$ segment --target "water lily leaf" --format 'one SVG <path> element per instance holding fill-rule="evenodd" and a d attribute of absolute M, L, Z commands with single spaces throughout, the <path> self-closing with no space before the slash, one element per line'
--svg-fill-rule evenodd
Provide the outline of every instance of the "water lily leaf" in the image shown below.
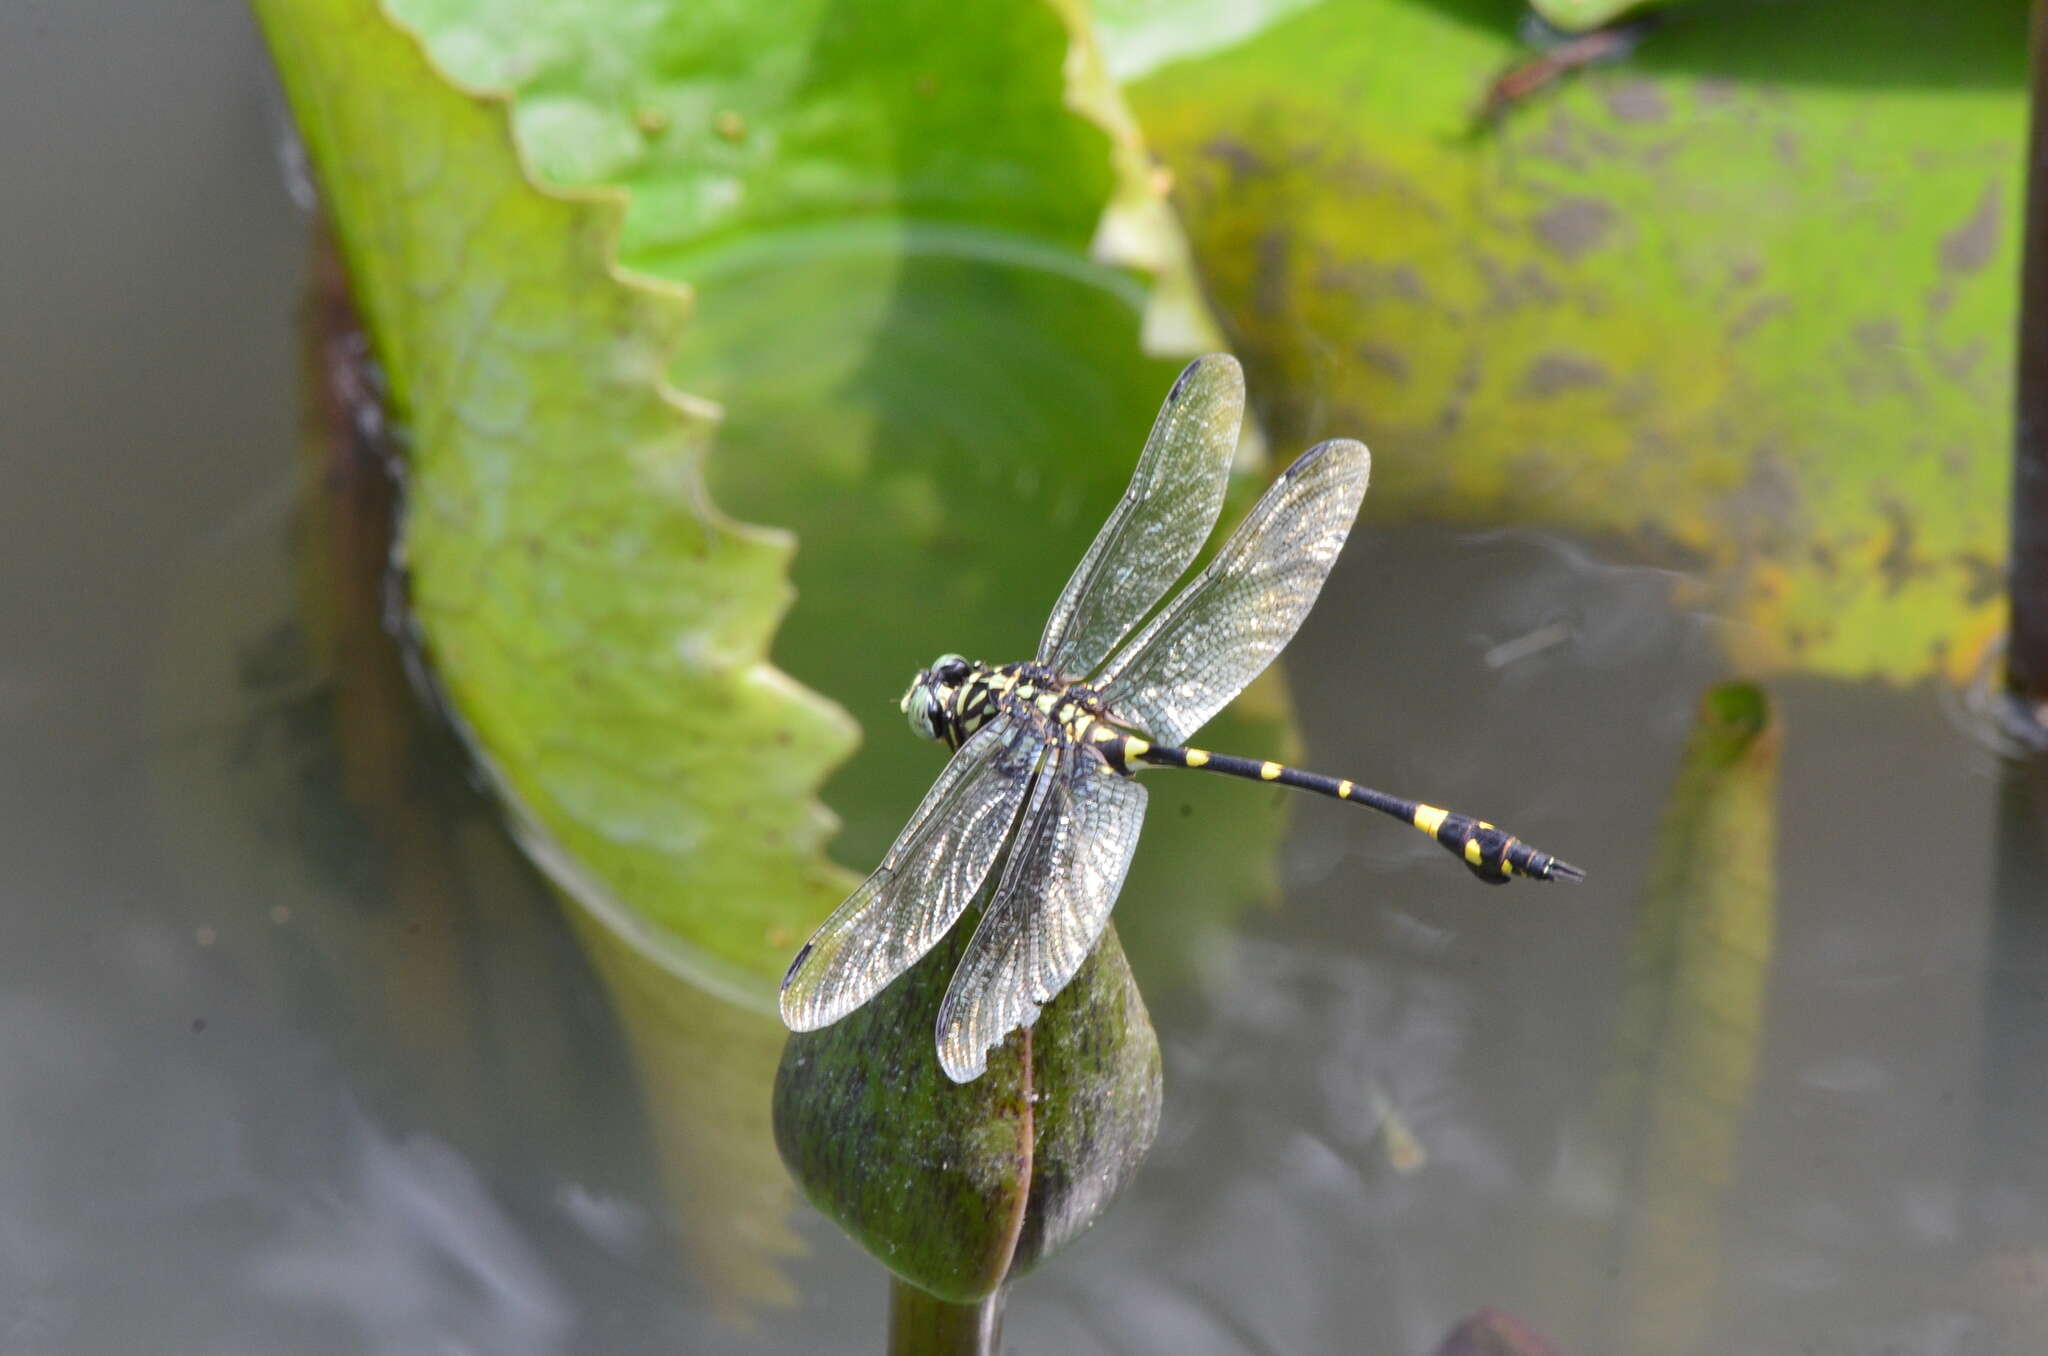
<path fill-rule="evenodd" d="M 1470 0 L 1366 0 L 1299 10 L 1234 45 L 1156 71 L 1129 90 L 1143 129 L 1170 165 L 1198 260 L 1279 443 L 1359 432 L 1375 446 L 1378 511 L 1532 521 L 1628 537 L 1662 558 L 1698 566 L 1738 625 L 1729 638 L 1746 663 L 1899 678 L 1970 663 L 1999 624 L 2025 94 L 2023 7 L 1878 0 L 1855 8 L 1802 4 L 1678 10 L 1622 63 L 1586 68 L 1479 129 L 1475 117 L 1494 78 L 1523 56 L 1510 8 Z"/>
<path fill-rule="evenodd" d="M 870 735 L 825 791 L 845 822 L 834 856 L 862 871 L 879 855 L 938 768 L 933 750 L 907 737 L 895 704 L 914 669 L 948 649 L 1000 662 L 1027 656 L 1054 595 L 1119 493 L 1178 362 L 1143 355 L 1147 334 L 1200 332 L 1186 316 L 1176 235 L 1156 219 L 1160 195 L 1076 6 L 996 5 L 965 28 L 947 6 L 818 3 L 717 15 L 661 6 L 622 6 L 603 23 L 530 0 L 392 0 L 440 59 L 464 78 L 516 90 L 515 124 L 534 164 L 554 182 L 618 184 L 631 190 L 621 258 L 632 268 L 690 287 L 698 305 L 670 369 L 676 385 L 718 402 L 728 415 L 706 470 L 714 501 L 747 519 L 791 527 L 802 544 L 791 568 L 800 601 L 775 637 L 775 660 L 798 680 L 843 702 Z M 1167 940 L 1185 950 L 1189 917 L 1226 912 L 1272 888 L 1268 861 L 1279 817 L 1189 813 L 1140 860 L 1132 900 L 1160 898 L 1144 881 L 1193 850 L 1199 889 L 1172 894 L 1183 923 Z M 1270 695 L 1249 723 L 1224 724 L 1216 739 L 1277 748 L 1285 733 Z M 1100 261 L 1105 253 L 1146 266 L 1142 277 Z M 804 929 L 774 929 L 785 953 Z"/>
<path fill-rule="evenodd" d="M 850 747 L 846 725 L 757 661 L 782 606 L 786 542 L 722 522 L 695 484 L 706 424 L 684 431 L 642 383 L 683 333 L 676 382 L 734 412 L 708 472 L 715 501 L 799 531 L 802 608 L 776 650 L 788 670 L 886 726 L 832 797 L 849 818 L 841 859 L 864 866 L 933 772 L 925 751 L 899 735 L 893 703 L 912 668 L 945 647 L 1016 657 L 1119 487 L 1174 365 L 1139 355 L 1148 289 L 1087 254 L 1106 207 L 1132 193 L 1104 85 L 1061 76 L 1082 29 L 1038 4 L 1006 7 L 1002 24 L 956 34 L 935 16 L 822 4 L 800 13 L 721 18 L 628 5 L 607 24 L 512 0 L 409 0 L 391 6 L 457 76 L 508 87 L 518 147 L 558 183 L 628 187 L 620 252 L 627 265 L 695 292 L 696 321 L 684 332 L 670 294 L 617 281 L 605 245 L 616 201 L 526 187 L 503 136 L 504 106 L 450 89 L 370 5 L 265 9 L 318 167 L 347 163 L 331 201 L 415 446 L 410 554 L 421 626 L 446 684 L 559 878 L 647 946 L 679 934 L 722 963 L 720 983 L 760 986 L 847 883 L 814 859 L 825 821 L 806 807 L 818 777 Z M 357 37 L 421 80 L 418 109 L 361 92 L 395 77 L 351 81 Z M 551 304 L 588 318 L 588 354 L 544 319 Z M 1272 842 L 1270 817 L 1238 847 Z M 511 295 L 528 330 L 503 324 Z M 451 119 L 485 148 L 451 141 Z"/>
<path fill-rule="evenodd" d="M 1158 1125 L 1162 1087 L 1160 1049 L 1112 925 L 1070 984 L 1045 1007 L 1034 1027 L 1016 1033 L 990 1054 L 987 1072 L 968 1084 L 953 1084 L 937 1063 L 933 1035 L 937 1010 L 972 929 L 963 925 L 877 998 L 832 1026 L 790 1037 L 776 1081 L 773 1127 L 785 1163 L 805 1194 L 897 1276 L 944 1301 L 969 1305 L 997 1292 L 1009 1277 L 1044 1259 L 1087 1227 L 1123 1188 L 1149 1149 Z"/>
<path fill-rule="evenodd" d="M 1072 266 L 1090 259 L 1146 270 L 1144 340 L 1158 351 L 1188 353 L 1216 347 L 1217 332 L 1194 284 L 1183 239 L 1079 0 L 1013 0 L 981 9 L 970 27 L 939 0 L 881 7 L 828 0 L 715 12 L 674 3 L 569 9 L 535 0 L 390 0 L 459 78 L 515 92 L 520 141 L 550 183 L 619 185 L 633 190 L 622 254 L 629 266 L 695 286 L 735 265 L 757 269 L 788 251 L 800 258 L 876 232 L 896 240 L 882 255 L 933 248 L 978 258 Z"/>
<path fill-rule="evenodd" d="M 613 2 L 569 8 L 537 0 L 388 0 L 393 15 L 417 30 L 454 78 L 512 92 L 520 140 L 539 175 L 552 184 L 613 184 L 633 191 L 622 248 L 626 263 L 652 274 L 688 281 L 726 251 L 752 252 L 779 231 L 836 230 L 850 221 L 951 225 L 968 234 L 986 228 L 1012 240 L 1086 247 L 1111 191 L 1112 166 L 1104 130 L 1068 108 L 1069 27 L 1055 8 L 1040 3 L 990 5 L 970 27 L 938 0 L 879 7 L 845 0 L 804 0 L 772 7 Z"/>
<path fill-rule="evenodd" d="M 348 261 L 353 288 L 411 440 L 405 550 L 416 615 L 438 678 L 542 860 L 590 906 L 622 916 L 620 898 L 689 939 L 712 964 L 758 976 L 776 965 L 769 935 L 811 918 L 843 885 L 819 850 L 829 822 L 812 797 L 826 769 L 849 749 L 854 733 L 842 713 L 771 668 L 762 656 L 787 599 L 787 537 L 729 523 L 708 506 L 698 474 L 709 414 L 663 386 L 660 374 L 684 315 L 680 293 L 620 278 L 613 260 L 620 208 L 613 196 L 542 191 L 523 174 L 502 100 L 461 92 L 368 0 L 257 4 Z"/>

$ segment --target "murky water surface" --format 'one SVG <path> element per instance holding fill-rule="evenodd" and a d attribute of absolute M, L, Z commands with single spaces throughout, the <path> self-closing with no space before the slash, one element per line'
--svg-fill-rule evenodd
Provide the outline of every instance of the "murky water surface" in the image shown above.
<path fill-rule="evenodd" d="M 875 1348 L 886 1304 L 878 1271 L 779 1183 L 758 1102 L 709 1091 L 689 1033 L 762 1041 L 760 1016 L 662 997 L 622 1008 L 445 743 L 423 736 L 373 615 L 336 606 L 305 569 L 366 540 L 348 484 L 298 502 L 305 225 L 282 184 L 260 46 L 237 4 L 120 7 L 25 0 L 0 11 L 0 183 L 11 229 L 0 285 L 0 863 L 0 1352 L 770 1352 Z M 1289 658 L 1309 764 L 1487 813 L 1592 870 L 1585 888 L 1482 891 L 1415 838 L 1334 805 L 1301 804 L 1281 861 L 1285 899 L 1191 945 L 1196 977 L 1140 973 L 1166 1050 L 1162 1139 L 1133 1190 L 1091 1235 L 1016 1290 L 1007 1327 L 1014 1351 L 1428 1353 L 1458 1318 L 1491 1304 L 1580 1356 L 1649 1352 L 2014 1353 L 2048 1350 L 2048 788 L 1985 753 L 1935 692 L 1780 682 L 1776 859 L 1746 920 L 1705 950 L 1659 939 L 1651 856 L 1701 690 L 1721 676 L 1712 621 L 1672 610 L 1662 576 L 1539 536 L 1375 529 L 1368 520 Z M 1171 917 L 1172 901 L 1127 897 L 1119 916 Z"/>

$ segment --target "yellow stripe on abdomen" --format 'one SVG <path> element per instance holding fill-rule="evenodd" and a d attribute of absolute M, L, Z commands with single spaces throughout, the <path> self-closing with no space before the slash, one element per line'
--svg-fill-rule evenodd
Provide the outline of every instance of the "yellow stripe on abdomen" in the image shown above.
<path fill-rule="evenodd" d="M 1428 805 L 1419 805 L 1414 814 L 1413 825 L 1432 836 L 1436 835 L 1449 814 L 1448 810 Z"/>

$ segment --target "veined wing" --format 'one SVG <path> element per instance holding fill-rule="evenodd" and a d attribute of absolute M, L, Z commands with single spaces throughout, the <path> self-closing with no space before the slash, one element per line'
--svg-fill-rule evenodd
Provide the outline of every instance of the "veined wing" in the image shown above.
<path fill-rule="evenodd" d="M 1033 1024 L 1042 1006 L 1066 986 L 1096 944 L 1121 889 L 1141 829 L 1146 801 L 1145 788 L 1077 750 L 1066 750 L 1062 765 L 1042 772 L 1001 881 L 957 968 L 938 1017 L 937 1044 L 942 1069 L 956 1082 L 971 1081 L 985 1070 L 987 1052 L 1018 1027 Z"/>
<path fill-rule="evenodd" d="M 865 1003 L 936 944 L 976 895 L 997 858 L 1026 795 L 1043 743 L 1031 729 L 999 718 L 972 735 L 950 761 L 880 865 L 818 929 L 794 960 L 780 988 L 780 1013 L 791 1030 L 806 1031 L 828 1025 Z"/>
<path fill-rule="evenodd" d="M 1181 745 L 1257 676 L 1292 638 L 1320 591 L 1354 521 L 1369 479 L 1370 455 L 1363 443 L 1332 439 L 1308 450 L 1272 485 L 1206 569 L 1106 664 L 1093 683 L 1119 718 L 1133 723 L 1158 742 Z"/>
<path fill-rule="evenodd" d="M 1182 372 L 1163 405 L 1125 493 L 1067 583 L 1048 620 L 1037 653 L 1038 661 L 1071 678 L 1089 675 L 1186 570 L 1216 525 L 1245 399 L 1241 369 L 1233 357 L 1218 354 L 1197 359 Z"/>

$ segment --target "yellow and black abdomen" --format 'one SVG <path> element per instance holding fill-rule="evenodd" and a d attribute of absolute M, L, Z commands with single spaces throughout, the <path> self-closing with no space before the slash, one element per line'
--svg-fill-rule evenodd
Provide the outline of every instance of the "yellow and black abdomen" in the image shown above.
<path fill-rule="evenodd" d="M 1541 880 L 1581 880 L 1584 874 L 1569 864 L 1540 851 L 1484 821 L 1419 802 L 1396 797 L 1353 782 L 1276 763 L 1190 748 L 1155 745 L 1139 737 L 1124 735 L 1113 750 L 1104 749 L 1112 764 L 1122 770 L 1136 763 L 1192 768 L 1299 789 L 1362 805 L 1413 825 L 1461 858 L 1477 877 L 1495 885 L 1518 875 Z"/>

